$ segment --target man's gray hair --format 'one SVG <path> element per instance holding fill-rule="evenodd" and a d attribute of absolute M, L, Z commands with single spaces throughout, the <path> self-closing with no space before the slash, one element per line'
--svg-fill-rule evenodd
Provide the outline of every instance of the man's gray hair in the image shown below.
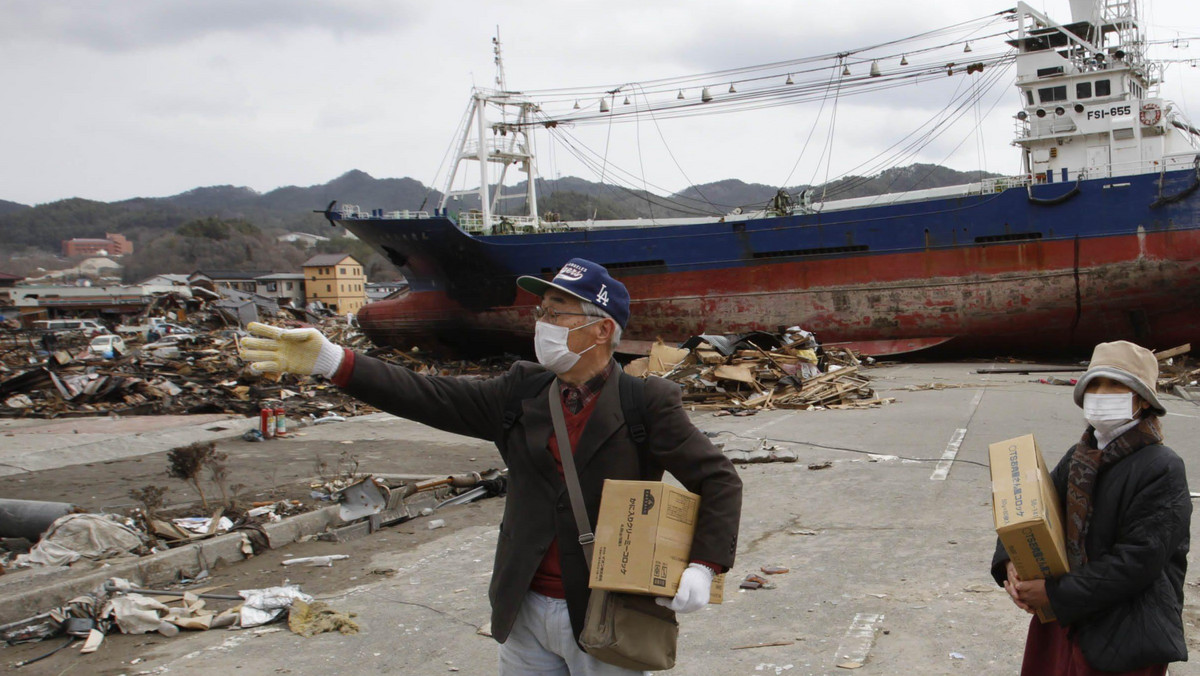
<path fill-rule="evenodd" d="M 612 317 L 612 316 L 591 302 L 580 299 L 581 309 L 582 313 L 588 316 L 607 319 L 612 321 L 614 330 L 610 344 L 610 348 L 615 351 L 621 341 L 622 333 L 622 329 Z"/>

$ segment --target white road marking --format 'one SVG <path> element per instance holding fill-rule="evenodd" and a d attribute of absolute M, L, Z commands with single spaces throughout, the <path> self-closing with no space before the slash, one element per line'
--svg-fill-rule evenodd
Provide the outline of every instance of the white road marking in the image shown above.
<path fill-rule="evenodd" d="M 958 428 L 953 434 L 931 476 L 929 480 L 940 481 L 944 481 L 947 477 L 967 431 L 967 428 Z"/>
<path fill-rule="evenodd" d="M 857 613 L 837 649 L 835 656 L 835 664 L 839 666 L 848 665 L 842 668 L 855 668 L 864 664 L 874 641 L 876 629 L 884 618 L 884 614 L 864 613 Z"/>
<path fill-rule="evenodd" d="M 967 432 L 967 427 L 955 430 L 929 480 L 944 481 L 947 477 Z M 972 401 L 968 415 L 968 424 L 973 417 L 980 403 L 985 390 L 980 389 Z"/>

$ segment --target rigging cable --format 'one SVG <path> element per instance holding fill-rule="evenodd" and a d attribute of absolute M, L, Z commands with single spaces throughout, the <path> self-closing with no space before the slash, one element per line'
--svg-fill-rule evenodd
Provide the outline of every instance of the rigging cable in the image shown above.
<path fill-rule="evenodd" d="M 832 160 L 833 139 L 836 125 L 837 112 L 840 100 L 840 91 L 842 78 L 838 77 L 835 87 L 833 105 L 831 111 L 831 117 L 826 142 L 822 152 L 822 155 L 814 169 L 813 179 L 819 169 L 821 159 L 825 159 L 825 179 L 822 188 L 822 202 L 824 202 L 829 183 L 829 173 L 831 168 Z M 836 64 L 834 73 L 836 73 Z"/>
<path fill-rule="evenodd" d="M 834 77 L 836 77 L 836 70 L 831 70 L 829 79 L 826 84 L 825 92 L 825 96 L 822 97 L 820 106 L 810 128 L 799 155 L 791 170 L 782 184 L 785 188 L 791 180 L 804 156 L 811 141 L 828 100 L 828 96 L 829 86 L 832 85 Z"/>

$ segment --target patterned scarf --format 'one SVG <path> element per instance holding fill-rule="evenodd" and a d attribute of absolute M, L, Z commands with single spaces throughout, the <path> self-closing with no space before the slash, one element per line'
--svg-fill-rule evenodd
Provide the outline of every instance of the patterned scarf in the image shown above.
<path fill-rule="evenodd" d="M 1066 547 L 1070 566 L 1072 570 L 1087 563 L 1085 542 L 1093 510 L 1092 495 L 1098 474 L 1101 469 L 1118 461 L 1146 446 L 1160 443 L 1163 438 L 1159 417 L 1145 414 L 1137 425 L 1109 443 L 1103 450 L 1097 449 L 1092 427 L 1087 429 L 1075 450 L 1068 469 L 1066 516 L 1067 528 Z"/>

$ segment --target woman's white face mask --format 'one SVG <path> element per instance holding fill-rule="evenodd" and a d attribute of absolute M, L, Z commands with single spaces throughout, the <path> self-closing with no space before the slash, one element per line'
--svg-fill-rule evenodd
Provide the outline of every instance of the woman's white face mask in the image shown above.
<path fill-rule="evenodd" d="M 568 346 L 569 332 L 584 328 L 604 320 L 599 318 L 575 328 L 569 328 L 542 321 L 538 321 L 535 326 L 535 352 L 539 363 L 553 372 L 560 375 L 567 372 L 576 364 L 583 354 L 594 348 L 595 344 L 578 353 L 571 352 Z"/>
<path fill-rule="evenodd" d="M 1133 392 L 1114 394 L 1096 394 L 1088 393 L 1084 394 L 1083 409 L 1085 421 L 1102 434 L 1106 434 L 1132 421 L 1133 401 Z"/>

